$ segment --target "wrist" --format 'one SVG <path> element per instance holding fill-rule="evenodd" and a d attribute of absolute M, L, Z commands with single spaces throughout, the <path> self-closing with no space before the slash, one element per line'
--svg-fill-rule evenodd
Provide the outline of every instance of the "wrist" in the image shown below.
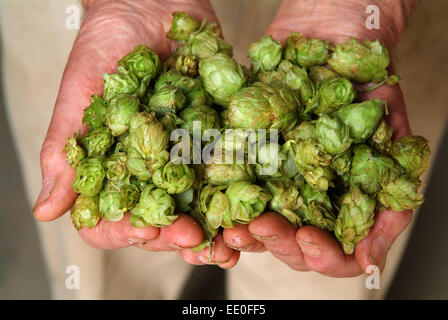
<path fill-rule="evenodd" d="M 305 36 L 328 39 L 334 42 L 343 42 L 349 37 L 354 37 L 359 39 L 378 40 L 385 44 L 388 49 L 392 49 L 398 40 L 409 17 L 416 4 L 416 0 L 408 0 L 386 1 L 370 0 L 338 1 L 337 4 L 331 0 L 284 0 L 281 5 L 273 22 L 269 28 L 268 33 L 272 33 L 274 37 L 282 41 L 289 36 L 289 31 L 297 31 L 303 33 Z M 366 26 L 366 19 L 370 14 L 366 13 L 366 7 L 373 4 L 379 8 L 379 29 L 368 29 Z"/>

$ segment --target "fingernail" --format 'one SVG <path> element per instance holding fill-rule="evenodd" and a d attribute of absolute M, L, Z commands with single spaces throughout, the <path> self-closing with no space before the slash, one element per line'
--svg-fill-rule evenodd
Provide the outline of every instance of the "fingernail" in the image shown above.
<path fill-rule="evenodd" d="M 143 246 L 145 245 L 147 241 L 146 239 L 143 239 L 131 237 L 127 239 L 128 243 L 131 245 L 139 245 Z"/>
<path fill-rule="evenodd" d="M 299 239 L 297 239 L 299 245 L 303 253 L 306 255 L 314 257 L 318 257 L 322 254 L 318 245 L 312 242 Z"/>
<path fill-rule="evenodd" d="M 200 254 L 199 258 L 198 258 L 201 263 L 206 264 L 212 264 L 214 263 L 209 260 L 209 257 L 205 257 L 201 255 Z"/>
<path fill-rule="evenodd" d="M 269 244 L 274 244 L 279 243 L 280 239 L 277 235 L 268 236 L 264 236 L 256 235 L 251 233 L 252 237 L 253 237 L 258 240 Z"/>
<path fill-rule="evenodd" d="M 175 244 L 169 243 L 171 244 L 168 244 L 170 247 L 176 250 L 182 250 L 186 248 L 179 246 Z"/>
<path fill-rule="evenodd" d="M 244 251 L 251 250 L 253 247 L 253 245 L 251 244 L 241 247 L 237 247 L 231 246 L 226 244 L 226 246 L 232 249 L 240 251 Z"/>
<path fill-rule="evenodd" d="M 201 263 L 211 265 L 217 265 L 224 264 L 228 262 L 229 262 L 230 258 L 226 261 L 221 262 L 217 262 L 212 260 L 213 261 L 210 261 L 208 255 L 207 257 L 200 255 L 198 258 Z"/>
<path fill-rule="evenodd" d="M 51 179 L 44 181 L 42 185 L 42 188 L 36 201 L 33 208 L 33 211 L 38 207 L 44 202 L 47 200 L 51 193 L 54 187 L 55 183 L 55 179 Z"/>
<path fill-rule="evenodd" d="M 370 253 L 370 259 L 373 264 L 377 266 L 381 269 L 384 267 L 387 253 L 390 247 L 388 242 L 384 237 L 380 236 L 378 236 L 373 242 L 372 247 Z"/>

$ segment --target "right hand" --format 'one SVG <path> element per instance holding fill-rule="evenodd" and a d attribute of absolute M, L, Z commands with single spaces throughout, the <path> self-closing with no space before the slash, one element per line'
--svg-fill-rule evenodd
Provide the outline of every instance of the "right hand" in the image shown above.
<path fill-rule="evenodd" d="M 310 225 L 302 227 L 297 230 L 283 217 L 273 212 L 265 213 L 247 225 L 224 230 L 223 236 L 227 245 L 235 249 L 250 252 L 261 252 L 268 250 L 278 259 L 296 271 L 315 271 L 330 277 L 354 277 L 362 273 L 371 265 L 377 265 L 382 271 L 385 267 L 387 254 L 394 241 L 408 226 L 413 216 L 410 210 L 399 212 L 387 210 L 376 213 L 375 222 L 368 236 L 358 242 L 354 255 L 345 255 L 336 239 L 328 232 Z M 379 40 L 391 50 L 397 42 L 405 23 L 406 17 L 410 15 L 415 1 L 385 1 L 376 3 L 381 7 L 381 30 L 368 30 L 365 26 L 365 8 L 372 2 L 367 0 L 342 1 L 336 5 L 332 0 L 284 0 L 280 8 L 266 33 L 283 43 L 292 31 L 302 32 L 307 37 L 327 39 L 335 43 L 344 42 L 351 36 L 361 39 Z M 385 118 L 394 129 L 394 139 L 411 134 L 403 94 L 399 85 L 391 86 L 385 85 L 377 89 L 360 95 L 358 100 L 369 100 L 377 97 L 387 101 L 390 114 Z M 392 63 L 388 74 L 394 74 Z"/>
<path fill-rule="evenodd" d="M 77 195 L 71 188 L 75 172 L 65 161 L 65 155 L 62 151 L 67 138 L 80 130 L 84 134 L 87 129 L 82 124 L 83 109 L 89 105 L 90 96 L 95 93 L 101 94 L 103 85 L 102 74 L 115 72 L 117 61 L 140 44 L 144 44 L 156 51 L 163 61 L 174 48 L 174 43 L 165 37 L 165 32 L 170 28 L 172 11 L 186 11 L 200 21 L 204 16 L 209 21 L 216 21 L 216 17 L 210 4 L 205 0 L 181 0 L 166 2 L 151 0 L 134 1 L 128 0 L 111 1 L 107 0 L 97 0 L 84 2 L 86 12 L 82 26 L 75 41 L 64 72 L 49 128 L 41 150 L 42 190 L 32 210 L 37 220 L 44 221 L 51 221 L 66 213 L 73 205 Z M 103 249 L 114 249 L 135 245 L 151 251 L 176 251 L 188 262 L 194 264 L 205 264 L 208 258 L 208 248 L 198 253 L 192 253 L 191 248 L 197 246 L 202 240 L 202 233 L 200 227 L 190 216 L 183 214 L 170 226 L 163 228 L 148 227 L 144 228 L 135 228 L 129 225 L 129 212 L 121 221 L 112 223 L 102 219 L 94 229 L 84 228 L 78 232 L 86 243 L 93 247 Z M 216 237 L 212 260 L 224 268 L 232 267 L 238 261 L 239 252 L 226 247 L 220 237 Z"/>

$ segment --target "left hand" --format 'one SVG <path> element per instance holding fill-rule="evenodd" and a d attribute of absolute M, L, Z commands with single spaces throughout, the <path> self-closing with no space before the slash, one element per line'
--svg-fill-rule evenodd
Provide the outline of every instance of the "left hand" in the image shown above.
<path fill-rule="evenodd" d="M 376 265 L 383 271 L 386 261 L 386 256 L 395 239 L 409 224 L 413 215 L 411 211 L 397 212 L 386 210 L 376 214 L 375 221 L 368 236 L 357 243 L 354 255 L 345 255 L 336 239 L 328 232 L 313 226 L 305 226 L 296 230 L 287 220 L 277 213 L 269 212 L 265 213 L 247 225 L 239 225 L 232 229 L 225 229 L 223 235 L 225 243 L 232 248 L 250 252 L 259 252 L 268 250 L 277 258 L 296 271 L 315 271 L 331 277 L 353 277 L 365 272 L 368 265 Z M 358 22 L 365 9 L 364 0 L 357 0 L 359 7 L 350 2 L 336 6 L 328 1 L 285 1 L 267 32 L 282 43 L 289 36 L 291 31 L 300 31 L 306 36 L 327 39 L 335 43 L 344 42 L 349 36 L 372 40 L 378 39 L 390 49 L 398 39 L 400 32 L 391 32 L 391 27 L 383 30 L 367 30 L 362 22 Z M 394 139 L 410 134 L 403 94 L 399 85 L 392 86 L 384 85 L 378 89 L 358 95 L 360 100 L 369 100 L 377 97 L 387 102 L 389 113 L 385 120 L 394 128 Z"/>

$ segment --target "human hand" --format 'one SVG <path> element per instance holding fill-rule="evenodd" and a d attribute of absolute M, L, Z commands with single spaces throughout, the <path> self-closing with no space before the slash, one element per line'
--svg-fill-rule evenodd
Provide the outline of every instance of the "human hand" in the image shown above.
<path fill-rule="evenodd" d="M 63 75 L 51 122 L 41 152 L 41 161 L 43 185 L 42 190 L 33 208 L 33 213 L 38 220 L 51 221 L 61 216 L 71 208 L 77 195 L 72 189 L 72 183 L 75 175 L 73 170 L 65 161 L 65 155 L 62 151 L 68 137 L 79 131 L 86 133 L 86 127 L 82 125 L 83 109 L 89 105 L 90 96 L 95 93 L 102 94 L 102 74 L 116 72 L 116 62 L 123 56 L 134 49 L 136 45 L 144 44 L 156 51 L 163 61 L 174 48 L 175 43 L 166 38 L 165 33 L 170 28 L 173 11 L 187 11 L 200 21 L 205 17 L 209 21 L 216 21 L 216 17 L 210 4 L 205 0 L 188 0 L 166 1 L 144 0 L 140 1 L 122 0 L 117 1 L 101 0 L 86 0 L 84 4 L 86 11 L 82 26 L 74 44 Z M 112 223 L 102 219 L 94 229 L 85 228 L 79 231 L 80 236 L 91 246 L 103 249 L 113 249 L 135 245 L 151 251 L 176 251 L 187 261 L 194 264 L 201 264 L 207 261 L 208 250 L 193 254 L 190 250 L 202 241 L 202 233 L 200 227 L 190 216 L 182 215 L 171 225 L 165 228 L 134 228 L 129 224 L 129 212 L 121 221 Z M 218 238 L 215 243 L 212 260 L 224 267 L 232 267 L 238 259 L 239 253 L 224 246 L 223 241 Z"/>
<path fill-rule="evenodd" d="M 328 232 L 313 226 L 305 226 L 296 230 L 284 217 L 272 212 L 265 213 L 247 225 L 239 225 L 232 229 L 225 229 L 223 235 L 225 243 L 232 248 L 243 251 L 258 252 L 269 250 L 272 254 L 295 270 L 302 271 L 312 270 L 331 277 L 352 277 L 361 274 L 370 265 L 376 265 L 383 271 L 386 261 L 387 252 L 398 235 L 405 229 L 412 219 L 412 211 L 397 212 L 386 210 L 376 214 L 375 221 L 368 236 L 357 243 L 354 255 L 349 256 L 345 255 L 336 239 Z M 344 42 L 350 36 L 360 39 L 379 40 L 386 45 L 390 52 L 398 40 L 406 20 L 410 13 L 415 1 L 404 1 L 375 3 L 380 7 L 381 23 L 379 30 L 368 30 L 365 26 L 365 9 L 372 2 L 361 0 L 346 2 L 339 2 L 336 6 L 333 1 L 322 0 L 318 1 L 285 0 L 266 33 L 283 43 L 292 31 L 298 31 L 309 37 L 327 39 L 335 43 Z M 394 139 L 410 134 L 403 94 L 399 85 L 391 86 L 384 85 L 378 89 L 358 95 L 360 100 L 369 100 L 377 97 L 387 102 L 389 113 L 385 120 L 394 128 Z M 392 62 L 388 74 L 394 74 Z"/>

